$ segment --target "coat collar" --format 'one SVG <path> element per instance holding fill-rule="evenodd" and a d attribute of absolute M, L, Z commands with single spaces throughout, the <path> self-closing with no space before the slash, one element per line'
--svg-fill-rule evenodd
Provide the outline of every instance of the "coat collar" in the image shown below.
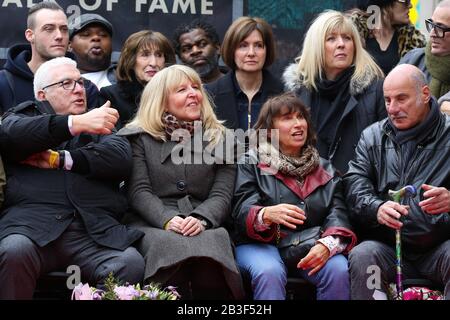
<path fill-rule="evenodd" d="M 295 91 L 299 89 L 304 86 L 303 77 L 299 74 L 298 69 L 298 64 L 294 63 L 286 68 L 283 74 L 282 78 L 285 86 L 285 90 L 290 91 Z M 377 78 L 377 74 L 371 74 L 368 68 L 363 78 L 357 81 L 353 79 L 350 80 L 350 94 L 353 96 L 363 93 Z"/>
<path fill-rule="evenodd" d="M 278 179 L 284 183 L 289 189 L 302 199 L 306 198 L 318 188 L 328 183 L 333 177 L 330 173 L 325 170 L 321 165 L 314 171 L 305 178 L 304 183 L 300 186 L 295 178 L 283 174 L 279 171 L 274 174 L 269 166 L 265 164 L 259 163 L 258 166 L 261 170 L 275 175 L 274 176 Z"/>

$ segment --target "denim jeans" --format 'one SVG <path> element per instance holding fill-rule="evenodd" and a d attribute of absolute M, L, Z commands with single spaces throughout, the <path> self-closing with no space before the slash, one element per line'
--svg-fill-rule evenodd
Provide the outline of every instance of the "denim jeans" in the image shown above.
<path fill-rule="evenodd" d="M 270 244 L 256 243 L 254 244 L 244 244 L 236 247 L 236 260 L 241 272 L 250 278 L 253 292 L 253 298 L 256 300 L 284 300 L 286 296 L 285 286 L 287 281 L 287 270 L 280 256 L 277 248 Z M 317 294 L 317 300 L 348 300 L 350 297 L 350 288 L 348 266 L 347 260 L 343 255 L 339 254 L 330 258 L 324 266 L 317 272 L 314 275 L 308 276 L 309 270 L 297 270 L 292 273 L 292 276 L 300 277 L 315 285 Z"/>

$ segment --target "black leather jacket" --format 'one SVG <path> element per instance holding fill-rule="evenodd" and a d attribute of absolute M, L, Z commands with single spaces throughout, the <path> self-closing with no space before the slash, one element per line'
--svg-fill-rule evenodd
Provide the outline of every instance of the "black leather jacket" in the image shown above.
<path fill-rule="evenodd" d="M 423 198 L 423 192 L 420 188 L 423 183 L 435 186 L 450 188 L 450 166 L 448 162 L 450 158 L 450 117 L 440 114 L 438 123 L 423 142 L 419 144 L 413 154 L 408 166 L 405 170 L 401 170 L 401 150 L 392 138 L 394 132 L 386 119 L 370 126 L 363 132 L 357 148 L 355 160 L 350 162 L 349 170 L 344 177 L 346 192 L 347 204 L 350 210 L 352 221 L 358 231 L 358 238 L 379 240 L 394 247 L 395 241 L 395 231 L 377 222 L 377 212 L 380 205 L 389 200 L 388 189 L 397 190 L 406 185 L 413 185 L 420 191 L 417 196 L 405 202 L 410 206 L 409 214 L 403 218 L 402 236 L 403 250 L 405 254 L 419 254 L 427 251 L 450 238 L 450 222 L 449 213 L 431 215 L 422 211 L 418 204 Z"/>
<path fill-rule="evenodd" d="M 276 229 L 274 225 L 267 231 L 257 233 L 253 227 L 258 211 L 263 207 L 286 203 L 296 205 L 304 209 L 307 218 L 304 224 L 298 226 L 296 230 L 301 230 L 316 226 L 322 226 L 323 232 L 322 237 L 329 235 L 339 235 L 350 238 L 347 251 L 356 243 L 356 237 L 349 222 L 347 210 L 344 200 L 342 180 L 336 173 L 329 161 L 321 158 L 321 165 L 305 179 L 304 183 L 300 188 L 294 178 L 283 175 L 279 172 L 275 175 L 264 173 L 264 166 L 258 163 L 256 153 L 251 151 L 246 155 L 245 164 L 238 164 L 238 168 L 233 203 L 233 230 L 232 235 L 236 244 L 255 242 L 276 242 Z M 282 233 L 292 232 L 282 226 Z"/>

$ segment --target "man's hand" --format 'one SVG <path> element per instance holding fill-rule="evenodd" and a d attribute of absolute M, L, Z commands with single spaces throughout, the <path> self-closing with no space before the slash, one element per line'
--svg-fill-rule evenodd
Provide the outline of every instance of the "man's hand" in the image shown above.
<path fill-rule="evenodd" d="M 387 201 L 382 205 L 378 208 L 377 217 L 378 222 L 387 226 L 394 229 L 400 229 L 403 224 L 399 220 L 402 215 L 407 215 L 408 213 L 409 206 L 401 205 L 398 203 L 391 201 Z"/>
<path fill-rule="evenodd" d="M 313 269 L 308 273 L 309 277 L 318 271 L 325 265 L 328 260 L 330 256 L 330 251 L 326 246 L 321 243 L 317 243 L 316 245 L 312 247 L 307 255 L 302 259 L 301 259 L 297 265 L 297 268 L 305 270 L 308 269 Z"/>
<path fill-rule="evenodd" d="M 269 225 L 273 223 L 285 225 L 287 227 L 292 229 L 296 229 L 296 225 L 300 225 L 303 224 L 306 218 L 305 213 L 302 209 L 295 205 L 289 204 L 280 204 L 278 205 L 265 207 L 265 210 L 262 217 L 265 224 Z"/>
<path fill-rule="evenodd" d="M 450 191 L 443 187 L 436 187 L 426 184 L 422 184 L 421 188 L 425 191 L 423 195 L 426 199 L 418 203 L 420 207 L 421 207 L 423 211 L 429 214 L 438 214 L 448 212 L 450 212 Z"/>
<path fill-rule="evenodd" d="M 21 163 L 43 169 L 54 169 L 59 167 L 59 154 L 56 152 L 49 149 L 32 155 L 26 159 L 22 161 L 21 162 Z M 55 157 L 53 161 L 50 161 L 51 157 Z"/>
<path fill-rule="evenodd" d="M 98 108 L 93 109 L 88 112 L 78 115 L 73 115 L 72 122 L 72 127 L 71 132 L 76 135 L 83 133 L 96 134 L 106 135 L 111 134 L 119 118 L 118 110 L 111 108 L 111 104 L 108 100 L 104 105 Z"/>

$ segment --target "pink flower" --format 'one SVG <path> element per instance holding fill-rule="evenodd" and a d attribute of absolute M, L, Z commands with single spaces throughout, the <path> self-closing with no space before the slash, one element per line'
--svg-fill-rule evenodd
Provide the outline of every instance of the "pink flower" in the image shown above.
<path fill-rule="evenodd" d="M 83 285 L 81 282 L 73 289 L 71 300 L 93 300 L 92 290 L 91 289 L 87 283 Z"/>
<path fill-rule="evenodd" d="M 138 291 L 132 286 L 118 286 L 114 288 L 114 292 L 119 300 L 133 300 L 134 297 L 139 297 L 139 291 Z"/>

